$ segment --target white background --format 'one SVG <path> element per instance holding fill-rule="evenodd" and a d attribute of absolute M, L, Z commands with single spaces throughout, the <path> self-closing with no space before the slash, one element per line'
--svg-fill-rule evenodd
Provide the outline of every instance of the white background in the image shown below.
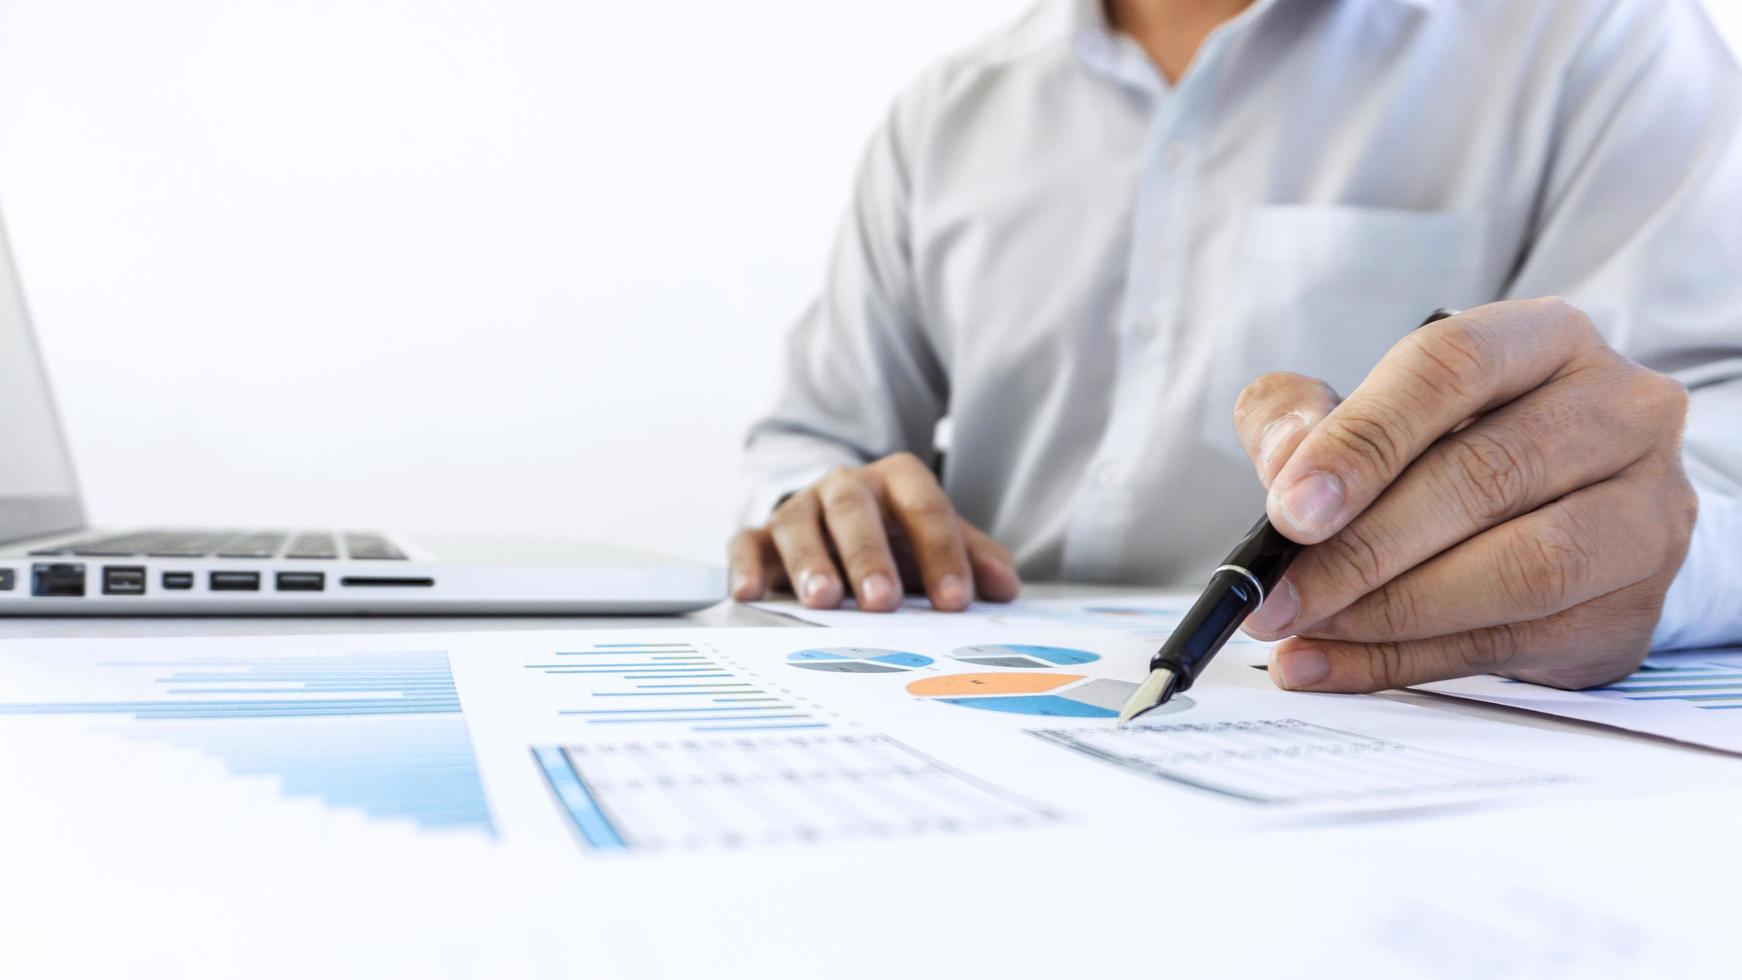
<path fill-rule="evenodd" d="M 0 0 L 0 196 L 93 515 L 105 523 L 168 521 L 337 523 L 460 530 L 555 531 L 713 559 L 736 514 L 739 442 L 746 425 L 771 402 L 781 335 L 814 292 L 861 146 L 899 86 L 931 60 L 1010 19 L 1025 0 L 613 3 L 536 0 Z M 1733 0 L 1713 2 L 1734 41 L 1742 16 Z"/>

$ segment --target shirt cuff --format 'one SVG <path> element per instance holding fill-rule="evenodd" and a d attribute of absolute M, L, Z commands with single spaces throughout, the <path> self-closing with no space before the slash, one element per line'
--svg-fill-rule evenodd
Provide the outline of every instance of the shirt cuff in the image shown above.
<path fill-rule="evenodd" d="M 1687 556 L 1666 596 L 1662 615 L 1652 637 L 1652 650 L 1716 646 L 1742 642 L 1742 502 L 1735 495 L 1697 486 L 1698 513 Z"/>
<path fill-rule="evenodd" d="M 743 509 L 739 516 L 740 527 L 757 527 L 766 523 L 774 510 L 785 497 L 815 483 L 837 466 L 858 466 L 864 463 L 852 450 L 834 442 L 803 433 L 759 433 L 748 447 Z"/>

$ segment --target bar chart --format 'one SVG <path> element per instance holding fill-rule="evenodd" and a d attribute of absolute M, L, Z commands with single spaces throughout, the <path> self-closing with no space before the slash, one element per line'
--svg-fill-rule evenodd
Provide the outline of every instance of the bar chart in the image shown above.
<path fill-rule="evenodd" d="M 282 797 L 315 799 L 330 807 L 359 811 L 370 819 L 408 821 L 421 830 L 494 833 L 493 822 L 445 651 L 407 651 L 318 656 L 258 656 L 117 660 L 95 663 L 96 676 L 65 699 L 0 703 L 0 715 L 91 715 L 127 722 L 123 734 L 201 752 L 220 761 L 231 776 L 274 779 Z"/>
<path fill-rule="evenodd" d="M 1618 695 L 1631 701 L 1681 701 L 1697 708 L 1712 710 L 1742 709 L 1742 658 L 1737 659 L 1671 663 L 1648 661 L 1637 671 L 1621 681 L 1597 690 Z"/>
<path fill-rule="evenodd" d="M 682 641 L 630 643 L 602 643 L 558 651 L 525 667 L 544 675 L 557 702 L 559 713 L 604 731 L 678 731 L 700 734 L 810 730 L 828 728 L 830 723 L 801 698 L 759 679 L 698 644 Z"/>
<path fill-rule="evenodd" d="M 532 754 L 560 807 L 589 850 L 616 853 L 794 844 L 1015 829 L 1059 818 L 1057 813 L 940 763 L 883 735 L 815 734 L 698 737 L 535 747 Z"/>
<path fill-rule="evenodd" d="M 1272 806 L 1362 804 L 1380 801 L 1401 805 L 1423 805 L 1471 798 L 1563 782 L 1566 777 L 1443 753 L 1291 719 L 1155 725 L 1124 729 L 1035 730 L 1032 734 L 1058 745 L 1141 775 L 1251 803 Z"/>

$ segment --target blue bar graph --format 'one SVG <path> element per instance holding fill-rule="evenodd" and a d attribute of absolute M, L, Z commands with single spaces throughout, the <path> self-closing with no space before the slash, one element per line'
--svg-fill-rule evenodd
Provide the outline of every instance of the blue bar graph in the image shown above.
<path fill-rule="evenodd" d="M 1695 708 L 1711 710 L 1742 710 L 1742 664 L 1731 660 L 1691 659 L 1699 655 L 1680 654 L 1648 659 L 1637 671 L 1620 681 L 1592 691 L 1615 695 L 1631 701 L 1682 701 Z"/>
<path fill-rule="evenodd" d="M 109 698 L 0 703 L 0 715 L 109 715 L 137 722 L 126 734 L 201 752 L 220 760 L 232 776 L 274 778 L 283 797 L 316 799 L 329 807 L 358 810 L 371 819 L 408 821 L 423 830 L 460 830 L 494 834 L 494 826 L 446 653 L 439 650 L 311 656 L 205 657 L 172 660 L 103 662 L 97 668 L 118 673 Z M 134 697 L 113 697 L 114 689 L 133 690 Z"/>
<path fill-rule="evenodd" d="M 829 726 L 798 699 L 766 685 L 729 663 L 686 641 L 600 644 L 558 651 L 524 667 L 544 674 L 560 704 L 559 713 L 590 726 L 606 726 L 617 732 L 624 726 L 641 726 L 661 731 L 686 730 L 691 732 L 804 730 Z"/>
<path fill-rule="evenodd" d="M 556 747 L 534 747 L 534 755 L 552 790 L 578 832 L 590 847 L 600 850 L 627 850 L 627 844 L 590 789 L 571 766 L 563 750 Z"/>

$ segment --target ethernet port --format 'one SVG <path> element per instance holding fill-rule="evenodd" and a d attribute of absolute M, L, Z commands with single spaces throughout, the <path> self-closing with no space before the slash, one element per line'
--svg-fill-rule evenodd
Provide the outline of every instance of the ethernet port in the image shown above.
<path fill-rule="evenodd" d="M 83 597 L 86 590 L 86 566 L 82 563 L 38 563 L 32 566 L 32 595 L 38 597 Z"/>

